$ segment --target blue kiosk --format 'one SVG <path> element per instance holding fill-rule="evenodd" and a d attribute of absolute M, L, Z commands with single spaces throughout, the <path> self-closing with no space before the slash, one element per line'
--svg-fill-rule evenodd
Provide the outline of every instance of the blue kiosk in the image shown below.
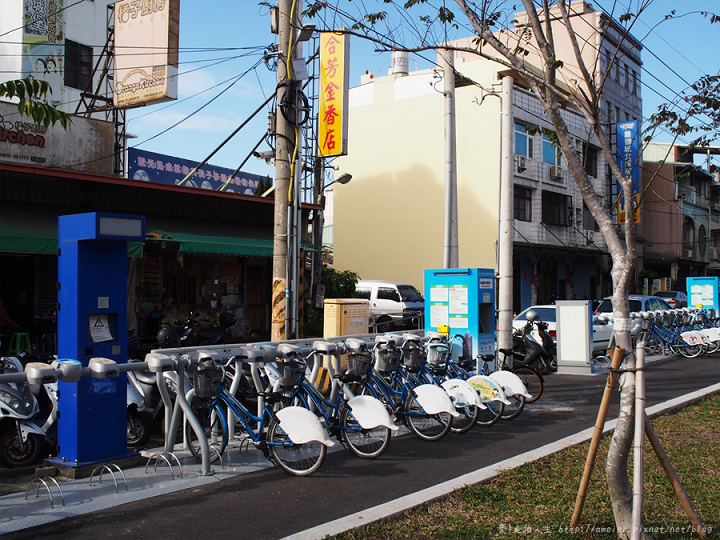
<path fill-rule="evenodd" d="M 716 313 L 720 313 L 720 297 L 719 278 L 706 276 L 704 277 L 690 277 L 686 278 L 687 293 L 688 299 L 688 307 L 700 307 L 704 309 L 714 309 Z"/>
<path fill-rule="evenodd" d="M 124 364 L 127 360 L 127 260 L 128 242 L 145 240 L 145 217 L 139 216 L 98 213 L 59 216 L 58 229 L 59 246 L 58 269 L 58 358 L 77 359 L 83 366 L 104 361 L 109 366 L 105 376 L 85 376 L 72 383 L 59 381 L 59 408 L 57 462 L 74 467 L 130 456 L 127 447 L 127 429 L 126 376 L 112 366 L 112 361 Z"/>
<path fill-rule="evenodd" d="M 425 310 L 426 331 L 442 332 L 447 327 L 449 337 L 458 334 L 463 335 L 466 342 L 470 345 L 473 358 L 480 354 L 495 354 L 495 273 L 493 269 L 460 268 L 462 269 L 426 269 L 424 276 Z M 453 345 L 458 348 L 461 343 L 457 342 Z"/>

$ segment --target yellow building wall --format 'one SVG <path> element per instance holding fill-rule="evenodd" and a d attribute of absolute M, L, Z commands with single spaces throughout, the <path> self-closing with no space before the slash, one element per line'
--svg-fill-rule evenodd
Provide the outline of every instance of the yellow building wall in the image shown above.
<path fill-rule="evenodd" d="M 393 76 L 377 78 L 352 91 L 349 119 L 348 156 L 335 160 L 336 175 L 348 172 L 354 177 L 349 184 L 336 186 L 334 190 L 334 268 L 355 271 L 364 279 L 376 279 L 410 283 L 422 290 L 424 269 L 443 267 L 445 215 L 445 161 L 444 102 L 441 79 L 433 79 L 431 70 L 426 70 L 397 79 Z M 479 105 L 482 92 L 476 85 L 456 89 L 456 104 L 459 267 L 496 268 L 495 246 L 498 230 L 498 208 L 500 165 L 500 99 L 488 97 Z M 457 60 L 455 69 L 488 88 L 498 82 L 494 70 L 488 62 L 464 62 Z"/>

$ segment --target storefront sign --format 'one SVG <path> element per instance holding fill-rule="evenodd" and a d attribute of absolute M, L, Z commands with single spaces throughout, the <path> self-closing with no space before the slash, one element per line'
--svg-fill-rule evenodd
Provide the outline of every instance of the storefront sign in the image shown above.
<path fill-rule="evenodd" d="M 130 148 L 128 152 L 128 178 L 145 181 L 176 185 L 186 177 L 199 163 L 181 158 Z M 206 164 L 196 172 L 190 180 L 183 185 L 212 190 L 218 190 L 233 174 L 235 170 Z M 249 195 L 253 195 L 262 177 L 253 173 L 238 172 L 224 191 Z"/>
<path fill-rule="evenodd" d="M 116 2 L 114 13 L 114 59 L 115 65 L 114 88 L 114 103 L 116 107 L 153 103 L 177 99 L 177 78 L 179 35 L 179 20 L 180 0 L 146 0 L 142 1 L 126 0 Z"/>
<path fill-rule="evenodd" d="M 320 97 L 318 121 L 319 129 L 318 139 L 319 155 L 327 157 L 347 155 L 347 133 L 348 127 L 347 120 L 348 102 L 349 36 L 341 33 L 323 32 L 320 38 Z"/>
<path fill-rule="evenodd" d="M 0 161 L 37 166 L 49 167 L 101 174 L 112 175 L 112 161 L 114 137 L 113 123 L 76 116 L 66 130 L 58 124 L 51 127 L 33 123 L 32 119 L 20 115 L 16 105 L 8 102 L 0 102 Z"/>
<path fill-rule="evenodd" d="M 60 104 L 64 70 L 63 62 L 65 57 L 64 44 L 63 0 L 35 0 L 24 2 L 24 20 L 28 22 L 23 29 L 22 77 L 45 81 L 50 84 L 52 91 L 48 96 L 48 102 L 55 106 Z"/>

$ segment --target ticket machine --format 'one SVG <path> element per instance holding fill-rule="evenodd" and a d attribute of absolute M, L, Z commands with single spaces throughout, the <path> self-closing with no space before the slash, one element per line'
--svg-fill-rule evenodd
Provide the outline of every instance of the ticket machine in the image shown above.
<path fill-rule="evenodd" d="M 59 382 L 58 461 L 71 466 L 78 466 L 128 456 L 126 433 L 127 425 L 126 378 L 113 364 L 127 362 L 127 260 L 128 242 L 145 240 L 145 217 L 100 213 L 59 216 L 58 228 L 59 242 L 58 273 L 58 358 L 76 359 L 84 366 L 91 366 L 93 375 L 80 377 L 77 382 Z"/>
<path fill-rule="evenodd" d="M 470 347 L 473 359 L 479 354 L 495 354 L 495 273 L 493 269 L 460 268 L 452 269 L 425 270 L 424 281 L 426 330 L 437 332 L 447 327 L 449 337 L 458 334 L 462 335 Z"/>

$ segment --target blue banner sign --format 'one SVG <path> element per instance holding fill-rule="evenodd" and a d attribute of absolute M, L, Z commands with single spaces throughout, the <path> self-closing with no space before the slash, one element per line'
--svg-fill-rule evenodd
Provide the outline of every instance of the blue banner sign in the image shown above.
<path fill-rule="evenodd" d="M 634 120 L 632 121 L 621 122 L 617 124 L 617 162 L 624 177 L 631 177 L 633 184 L 633 193 L 640 193 L 639 178 L 639 143 L 638 122 Z"/>
<path fill-rule="evenodd" d="M 197 166 L 198 162 L 171 156 L 130 148 L 128 152 L 128 178 L 138 180 L 177 185 Z M 197 171 L 184 185 L 199 188 L 211 190 L 217 190 L 227 182 L 235 170 L 206 164 Z M 223 191 L 249 195 L 254 195 L 260 180 L 265 177 L 255 174 L 239 171 Z"/>

